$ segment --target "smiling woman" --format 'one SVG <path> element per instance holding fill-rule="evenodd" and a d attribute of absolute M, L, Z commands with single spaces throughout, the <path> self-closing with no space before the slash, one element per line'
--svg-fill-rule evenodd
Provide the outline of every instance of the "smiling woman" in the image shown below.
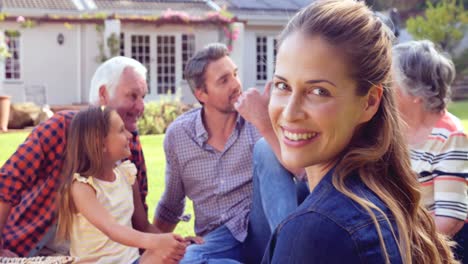
<path fill-rule="evenodd" d="M 381 86 L 374 86 L 367 96 L 361 96 L 356 93 L 357 82 L 352 79 L 347 63 L 343 63 L 343 52 L 338 48 L 329 44 L 326 40 L 319 36 L 310 37 L 299 32 L 295 32 L 283 41 L 278 53 L 274 84 L 270 106 L 270 115 L 278 136 L 281 142 L 283 157 L 285 161 L 289 161 L 293 167 L 307 167 L 309 159 L 316 159 L 317 166 L 308 169 L 318 169 L 317 174 L 325 172 L 335 163 L 335 159 L 350 141 L 354 130 L 357 125 L 367 121 L 375 114 L 382 92 Z M 299 64 L 303 67 L 293 67 Z M 370 100 L 374 104 L 367 104 Z M 300 54 L 309 54 L 306 57 Z M 310 155 L 304 155 L 305 151 Z"/>
<path fill-rule="evenodd" d="M 420 204 L 421 195 L 418 183 L 411 169 L 407 149 L 402 136 L 400 120 L 395 109 L 394 93 L 389 84 L 390 78 L 392 37 L 389 29 L 361 2 L 349 0 L 324 0 L 314 2 L 293 17 L 280 36 L 274 82 L 269 107 L 270 118 L 281 147 L 281 157 L 286 166 L 305 169 L 311 192 L 304 202 L 276 228 L 263 259 L 263 263 L 396 263 L 456 263 L 445 238 L 435 232 L 434 222 L 429 214 Z M 259 159 L 255 164 L 270 164 L 268 160 Z"/>

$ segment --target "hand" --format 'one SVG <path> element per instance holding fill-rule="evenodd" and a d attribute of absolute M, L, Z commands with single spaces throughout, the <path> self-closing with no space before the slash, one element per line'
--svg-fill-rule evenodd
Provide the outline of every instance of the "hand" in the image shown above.
<path fill-rule="evenodd" d="M 180 236 L 176 234 L 170 233 L 166 233 L 162 234 L 156 234 L 152 244 L 148 248 L 154 251 L 151 255 L 153 255 L 153 258 L 159 259 L 163 263 L 177 263 L 184 256 L 186 247 L 187 246 L 185 240 Z"/>
<path fill-rule="evenodd" d="M 242 93 L 238 98 L 236 103 L 234 105 L 235 108 L 242 117 L 246 120 L 254 125 L 259 131 L 261 133 L 266 130 L 271 129 L 271 124 L 268 112 L 268 105 L 270 98 L 270 91 L 272 82 L 268 82 L 265 86 L 264 91 L 262 94 L 255 88 L 250 88 Z"/>
<path fill-rule="evenodd" d="M 188 245 L 193 244 L 202 244 L 204 243 L 204 239 L 202 237 L 198 236 L 188 236 L 184 238 L 185 241 Z"/>

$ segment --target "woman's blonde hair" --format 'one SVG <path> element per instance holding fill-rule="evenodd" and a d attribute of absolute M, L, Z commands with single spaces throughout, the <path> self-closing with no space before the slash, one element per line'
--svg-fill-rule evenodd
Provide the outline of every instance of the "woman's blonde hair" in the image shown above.
<path fill-rule="evenodd" d="M 67 133 L 67 138 L 65 154 L 65 162 L 62 171 L 62 182 L 59 188 L 59 195 L 57 200 L 58 206 L 58 227 L 56 237 L 60 240 L 69 240 L 72 224 L 73 216 L 77 211 L 71 196 L 71 186 L 73 182 L 74 173 L 77 173 L 85 177 L 96 175 L 102 171 L 102 161 L 104 145 L 104 140 L 108 133 L 110 128 L 110 117 L 112 112 L 116 112 L 112 109 L 108 107 L 91 107 L 77 113 L 72 120 Z"/>
<path fill-rule="evenodd" d="M 372 218 L 377 229 L 386 264 L 390 262 L 381 230 L 375 211 L 385 217 L 385 213 L 370 201 L 357 195 L 345 186 L 346 176 L 357 173 L 367 187 L 373 191 L 386 205 L 392 213 L 398 229 L 398 245 L 404 263 L 456 263 L 446 238 L 436 232 L 434 221 L 421 203 L 420 187 L 415 174 L 412 170 L 407 147 L 401 131 L 401 124 L 395 105 L 394 91 L 389 86 L 392 57 L 392 48 L 393 34 L 371 10 L 362 2 L 350 0 L 317 0 L 294 16 L 280 35 L 278 46 L 293 32 L 300 32 L 309 36 L 317 35 L 343 51 L 353 78 L 357 84 L 357 95 L 366 95 L 371 87 L 382 85 L 383 95 L 378 111 L 370 121 L 360 126 L 355 133 L 336 168 L 333 183 L 337 189 L 362 206 Z M 390 228 L 392 225 L 387 217 Z"/>

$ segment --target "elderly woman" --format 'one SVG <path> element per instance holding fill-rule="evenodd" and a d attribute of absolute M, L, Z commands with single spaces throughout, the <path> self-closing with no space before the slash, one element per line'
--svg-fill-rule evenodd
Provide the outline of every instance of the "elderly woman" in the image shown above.
<path fill-rule="evenodd" d="M 419 175 L 423 195 L 422 199 L 424 204 L 433 215 L 437 230 L 442 233 L 452 237 L 458 242 L 457 254 L 463 253 L 468 248 L 466 242 L 467 234 L 465 223 L 468 211 L 467 186 L 466 179 L 468 175 L 468 140 L 459 119 L 447 111 L 446 107 L 450 94 L 450 87 L 455 75 L 455 70 L 452 61 L 439 52 L 431 41 L 412 41 L 396 45 L 393 49 L 393 61 L 394 85 L 397 89 L 398 95 L 398 104 L 402 117 L 407 122 L 406 138 L 410 146 L 412 167 Z M 463 260 L 468 263 L 468 258 Z"/>

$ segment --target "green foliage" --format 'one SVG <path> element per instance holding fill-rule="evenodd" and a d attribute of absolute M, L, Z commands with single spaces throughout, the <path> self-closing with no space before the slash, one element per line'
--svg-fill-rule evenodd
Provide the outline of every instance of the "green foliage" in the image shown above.
<path fill-rule="evenodd" d="M 442 0 L 434 4 L 429 0 L 426 2 L 427 6 L 424 17 L 420 16 L 408 19 L 406 23 L 407 29 L 410 34 L 417 39 L 428 39 L 438 44 L 444 51 L 452 52 L 453 49 L 463 37 L 468 21 L 468 13 L 464 8 L 463 3 L 456 0 Z"/>
<path fill-rule="evenodd" d="M 105 20 L 108 16 L 107 13 L 103 12 L 99 12 L 94 14 L 94 18 L 99 19 Z"/>
<path fill-rule="evenodd" d="M 116 33 L 112 33 L 107 39 L 107 45 L 109 49 L 110 55 L 111 57 L 118 56 L 120 52 L 120 39 L 117 35 Z"/>
<path fill-rule="evenodd" d="M 163 134 L 166 130 L 170 123 L 175 120 L 178 116 L 187 111 L 195 107 L 195 105 L 189 105 L 182 103 L 178 101 L 170 101 L 168 102 L 162 101 L 158 102 L 152 102 L 145 105 L 145 110 L 142 118 L 138 122 L 138 130 L 141 135 L 154 134 Z"/>
<path fill-rule="evenodd" d="M 100 63 L 104 62 L 110 58 L 117 56 L 120 54 L 120 40 L 119 36 L 115 33 L 113 33 L 107 38 L 105 43 L 109 51 L 109 54 L 106 54 L 103 37 L 104 25 L 102 24 L 96 24 L 95 28 L 96 30 L 99 34 L 101 36 L 98 42 L 98 46 L 99 54 L 96 58 L 96 62 Z"/>
<path fill-rule="evenodd" d="M 36 26 L 36 22 L 34 20 L 30 19 L 26 19 L 25 21 L 21 23 L 21 27 L 26 28 L 32 28 Z"/>
<path fill-rule="evenodd" d="M 11 55 L 8 50 L 8 46 L 5 41 L 5 38 L 3 34 L 0 34 L 0 61 L 2 61 L 11 56 Z"/>
<path fill-rule="evenodd" d="M 20 32 L 17 30 L 12 30 L 8 29 L 6 30 L 5 31 L 5 36 L 10 37 L 18 37 L 20 36 Z"/>

